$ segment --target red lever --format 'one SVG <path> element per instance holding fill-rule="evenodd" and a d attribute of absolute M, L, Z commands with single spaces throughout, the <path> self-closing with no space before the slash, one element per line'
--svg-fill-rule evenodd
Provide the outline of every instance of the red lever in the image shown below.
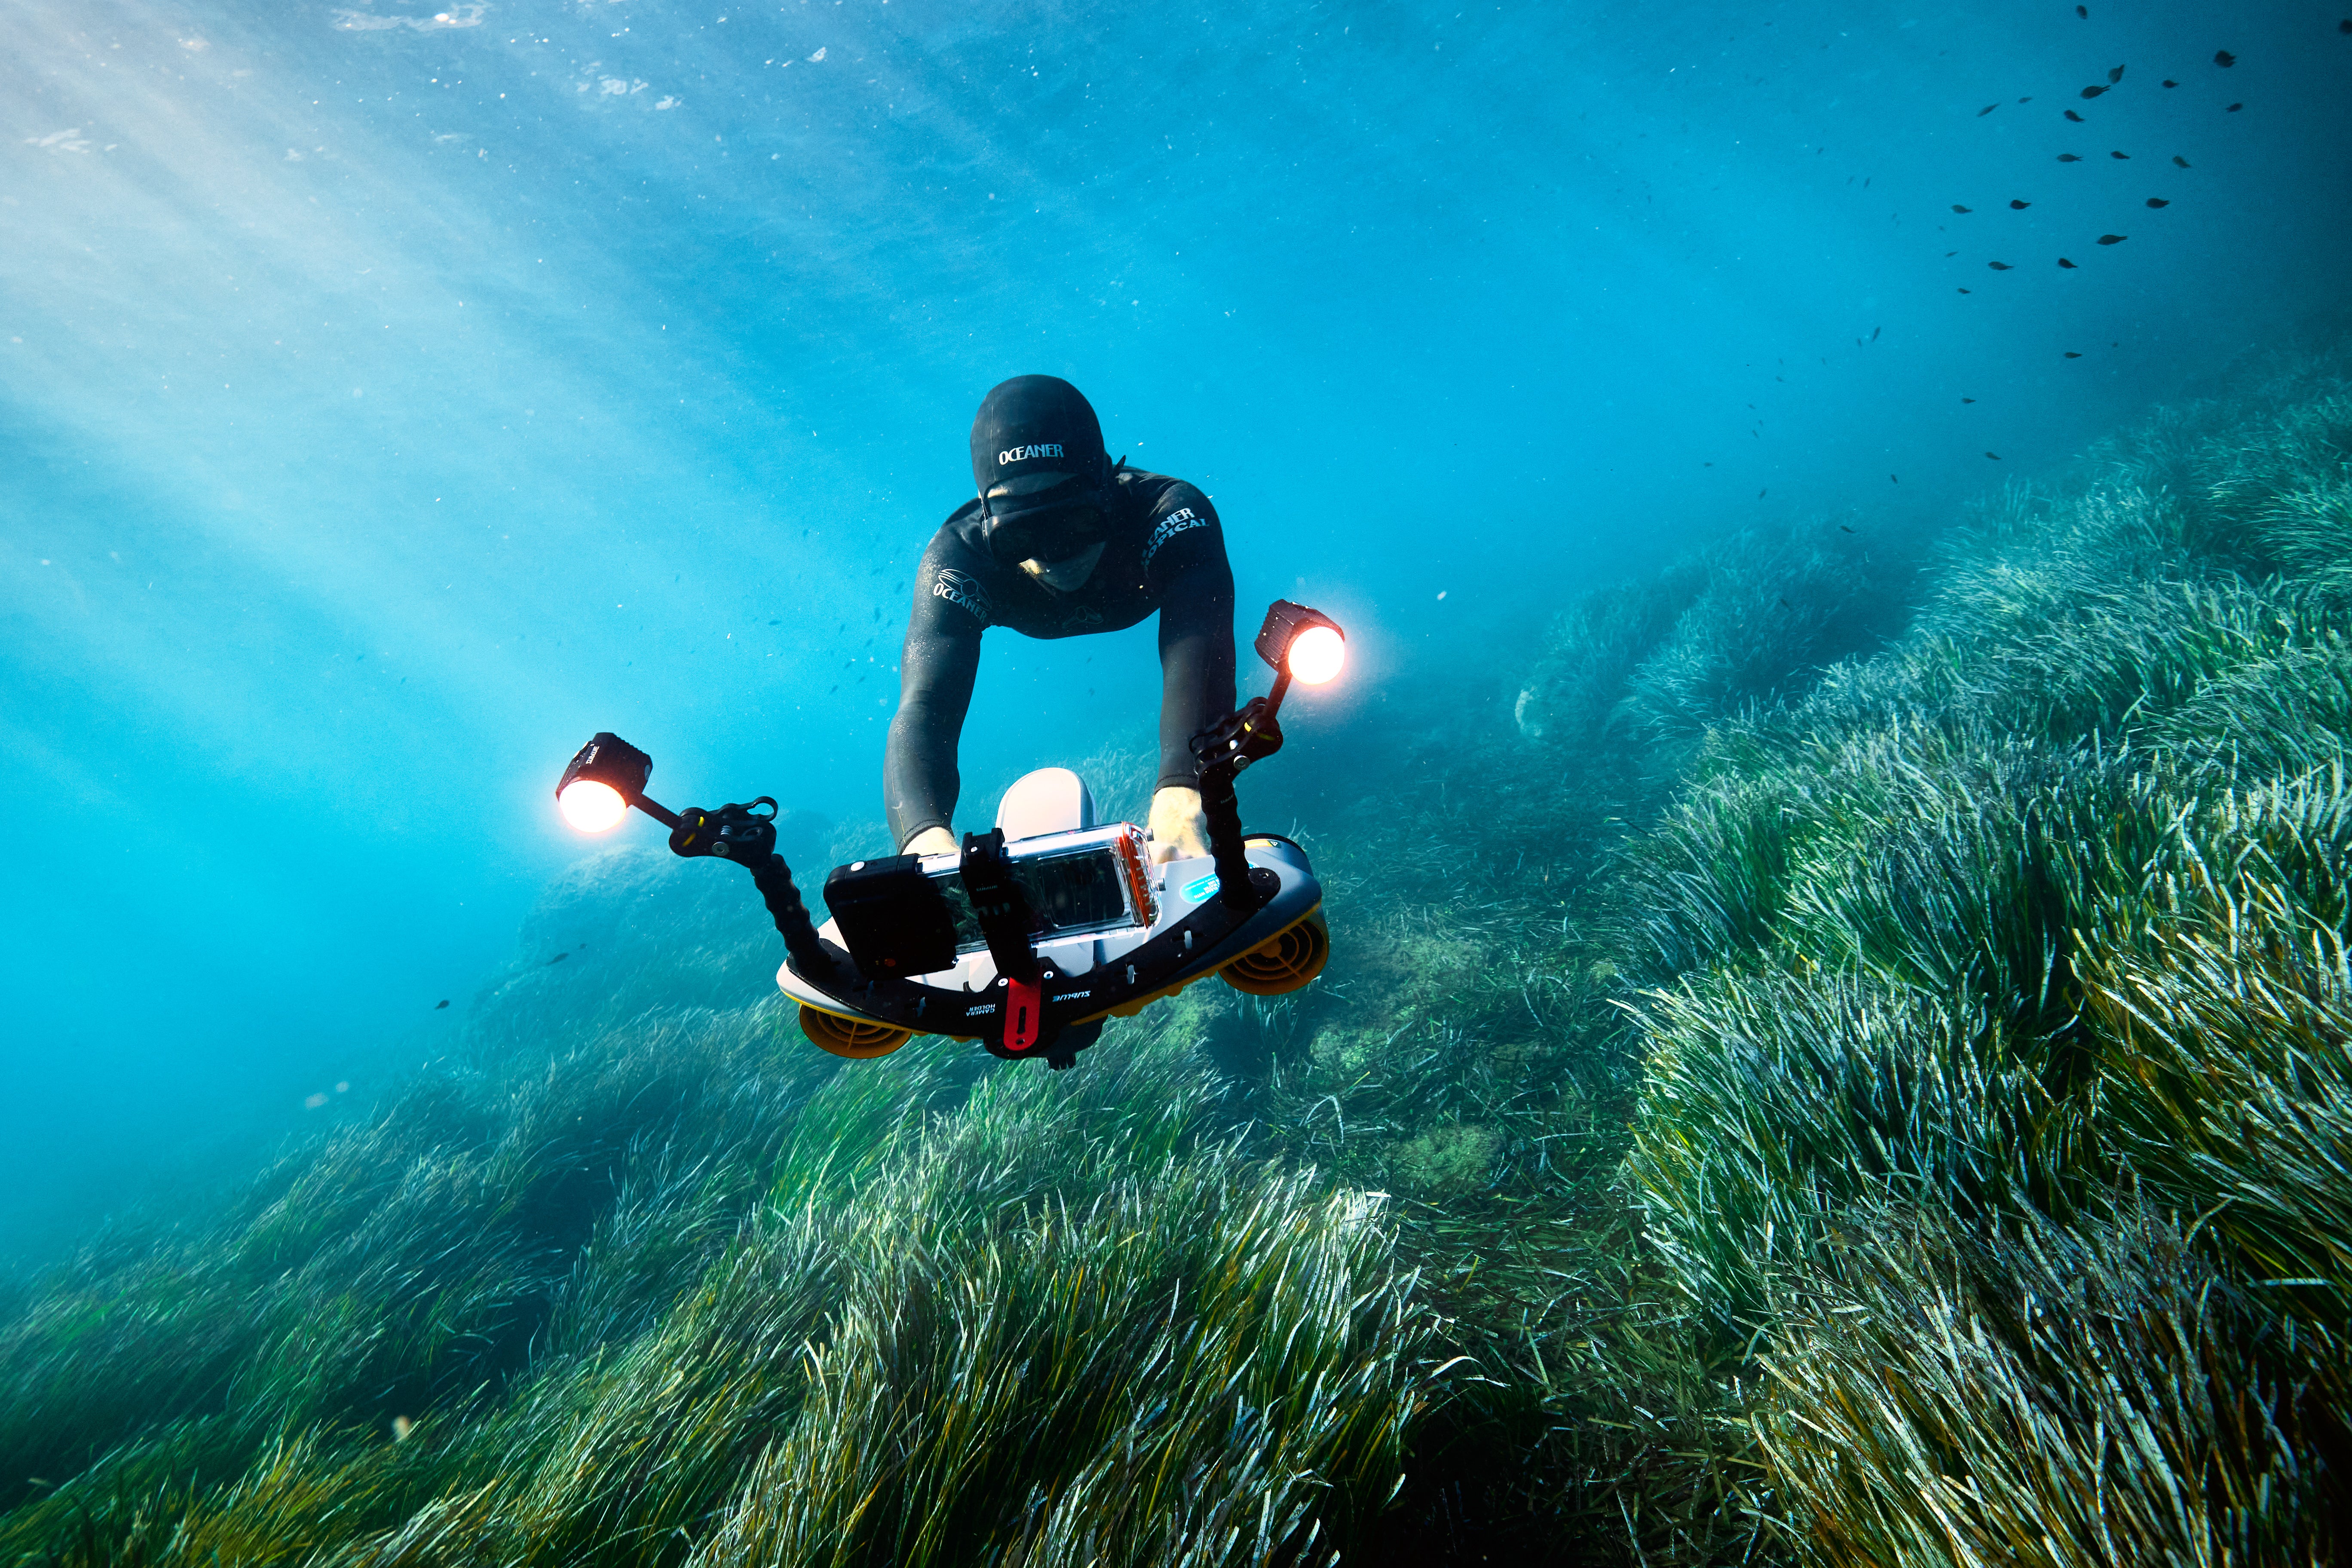
<path fill-rule="evenodd" d="M 1042 976 L 1026 981 L 1009 978 L 1005 1005 L 1003 1043 L 1007 1050 L 1015 1053 L 1027 1051 L 1035 1045 L 1039 1037 L 1042 1017 Z"/>

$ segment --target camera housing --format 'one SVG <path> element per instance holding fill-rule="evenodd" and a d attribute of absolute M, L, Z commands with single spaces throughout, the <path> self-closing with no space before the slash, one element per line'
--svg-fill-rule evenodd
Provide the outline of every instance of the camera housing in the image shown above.
<path fill-rule="evenodd" d="M 835 869 L 824 883 L 824 897 L 861 975 L 872 979 L 934 973 L 955 967 L 961 956 L 987 948 L 987 938 L 962 878 L 961 854 L 858 861 Z M 1039 946 L 1067 939 L 1147 929 L 1158 915 L 1140 830 L 1129 823 L 1014 839 L 1003 851 L 1030 913 L 1030 941 Z"/>

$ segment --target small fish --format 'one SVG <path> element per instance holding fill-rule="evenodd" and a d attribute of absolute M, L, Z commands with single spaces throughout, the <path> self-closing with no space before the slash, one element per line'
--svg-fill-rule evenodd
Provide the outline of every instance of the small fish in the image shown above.
<path fill-rule="evenodd" d="M 2078 123 L 2085 122 L 2084 118 L 2075 111 L 2070 109 L 2064 111 L 2064 118 L 2071 121 Z"/>
<path fill-rule="evenodd" d="M 1957 256 L 1958 251 L 1950 251 L 1944 254 L 1946 258 L 1949 258 Z"/>
<path fill-rule="evenodd" d="M 564 962 L 571 955 L 567 952 L 559 952 L 548 961 L 550 965 Z"/>
<path fill-rule="evenodd" d="M 2125 73 L 2125 66 L 2119 65 L 2111 68 L 2107 74 L 2107 79 L 2110 84 L 2119 83 Z"/>
<path fill-rule="evenodd" d="M 2176 89 L 2179 84 L 2177 80 L 2168 79 L 2162 81 L 2161 86 L 2166 89 Z"/>
<path fill-rule="evenodd" d="M 1964 405 L 1972 404 L 1977 400 L 1971 397 L 1963 396 L 1960 400 Z"/>
<path fill-rule="evenodd" d="M 1998 108 L 1998 103 L 1986 105 L 1979 110 L 1977 117 L 1980 118 L 1989 114 Z"/>
<path fill-rule="evenodd" d="M 2147 199 L 2145 205 L 2151 209 L 2161 209 L 2170 205 L 2167 199 L 2158 197 L 2151 197 Z"/>
<path fill-rule="evenodd" d="M 1997 453 L 1989 450 L 1983 455 L 1989 459 L 1997 461 L 2001 460 Z"/>
<path fill-rule="evenodd" d="M 2068 163 L 2083 161 L 2079 155 L 2068 153 L 2057 154 L 2057 161 L 2063 163 Z"/>
<path fill-rule="evenodd" d="M 2020 104 L 2029 103 L 2032 100 L 2031 95 L 2022 97 L 2016 100 Z"/>
<path fill-rule="evenodd" d="M 1870 342 L 1876 342 L 1883 329 L 1874 327 L 1873 331 L 1870 335 Z"/>
<path fill-rule="evenodd" d="M 2080 96 L 2084 100 L 2093 100 L 2110 90 L 2106 85 L 2095 84 L 2083 88 Z"/>
<path fill-rule="evenodd" d="M 1964 295 L 1971 293 L 1971 290 L 1964 287 L 1959 287 L 1957 291 Z"/>
<path fill-rule="evenodd" d="M 2192 167 L 2186 159 L 2177 154 L 2171 160 L 2178 166 L 2184 170 Z"/>
<path fill-rule="evenodd" d="M 1998 261 L 1988 262 L 1989 268 L 1996 270 L 2005 270 L 2011 269 L 2011 265 Z"/>
<path fill-rule="evenodd" d="M 781 624 L 780 619 L 772 619 L 767 624 L 770 626 L 777 626 Z"/>
<path fill-rule="evenodd" d="M 435 1010 L 440 1010 L 448 1008 L 451 1005 L 449 1000 L 444 999 L 436 1003 Z"/>
<path fill-rule="evenodd" d="M 2129 161 L 2129 154 L 2120 151 L 2111 151 L 2110 157 L 2115 160 L 2123 161 Z"/>
<path fill-rule="evenodd" d="M 2079 353 L 2073 351 L 2064 351 L 2063 357 L 2069 360 L 2083 357 Z"/>
<path fill-rule="evenodd" d="M 2076 269 L 2076 265 L 2067 258 L 2061 257 L 2056 263 L 2061 269 Z"/>
<path fill-rule="evenodd" d="M 2079 18 L 2087 19 L 2087 6 L 2084 5 L 2077 5 L 2075 10 Z"/>
<path fill-rule="evenodd" d="M 1767 493 L 1767 489 L 1759 489 L 1758 499 L 1764 499 Z"/>
<path fill-rule="evenodd" d="M 2024 210 L 2032 205 L 2024 200 L 2013 199 L 2008 204 L 2012 210 Z"/>
<path fill-rule="evenodd" d="M 1951 207 L 1952 213 L 1964 215 L 1971 213 L 1972 209 L 1964 205 L 1955 204 Z"/>
<path fill-rule="evenodd" d="M 2339 33 L 2347 36 L 2352 36 L 2352 18 L 2347 18 L 2340 21 L 2338 26 Z"/>
<path fill-rule="evenodd" d="M 2225 112 L 2239 112 L 2244 106 L 2242 101 L 2232 103 L 2225 107 Z"/>
<path fill-rule="evenodd" d="M 2213 58 L 2213 63 L 2218 67 L 2224 68 L 2233 67 L 2236 62 L 2236 56 L 2226 50 L 2219 50 Z"/>
<path fill-rule="evenodd" d="M 2101 246 L 2110 246 L 2123 242 L 2128 237 L 2121 235 L 2109 234 L 2101 236 L 2097 242 Z"/>

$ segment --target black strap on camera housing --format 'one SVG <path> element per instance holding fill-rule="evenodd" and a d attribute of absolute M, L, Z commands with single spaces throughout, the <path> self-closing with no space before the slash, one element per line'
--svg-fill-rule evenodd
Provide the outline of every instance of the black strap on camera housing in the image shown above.
<path fill-rule="evenodd" d="M 960 876 L 999 974 L 1015 981 L 1034 983 L 1037 976 L 1037 963 L 1032 941 L 1036 925 L 1025 894 L 1015 878 L 1002 828 L 992 828 L 986 835 L 966 834 L 962 841 Z"/>

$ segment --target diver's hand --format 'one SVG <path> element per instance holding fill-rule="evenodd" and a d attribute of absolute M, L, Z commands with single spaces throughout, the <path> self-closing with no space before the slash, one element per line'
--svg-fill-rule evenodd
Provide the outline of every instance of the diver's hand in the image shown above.
<path fill-rule="evenodd" d="M 1156 791 L 1150 807 L 1149 826 L 1151 862 L 1158 864 L 1179 858 L 1206 857 L 1211 853 L 1207 839 L 1207 826 L 1199 790 L 1186 786 L 1164 786 Z"/>
<path fill-rule="evenodd" d="M 916 834 L 903 847 L 900 853 L 919 856 L 960 853 L 960 843 L 948 827 L 934 826 Z"/>

